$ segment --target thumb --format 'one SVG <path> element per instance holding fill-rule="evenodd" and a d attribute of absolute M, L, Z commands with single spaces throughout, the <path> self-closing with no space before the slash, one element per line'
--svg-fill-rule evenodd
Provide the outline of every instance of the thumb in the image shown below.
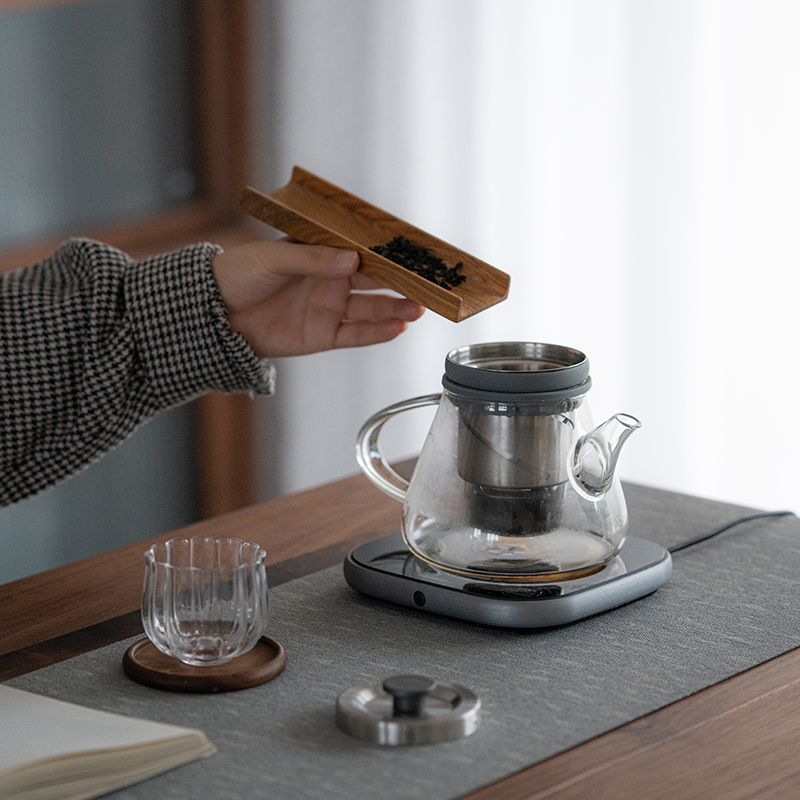
<path fill-rule="evenodd" d="M 259 243 L 259 257 L 267 270 L 273 274 L 287 277 L 304 275 L 324 279 L 334 279 L 348 277 L 357 271 L 360 262 L 358 252 L 321 245 L 306 245 L 283 240 Z"/>

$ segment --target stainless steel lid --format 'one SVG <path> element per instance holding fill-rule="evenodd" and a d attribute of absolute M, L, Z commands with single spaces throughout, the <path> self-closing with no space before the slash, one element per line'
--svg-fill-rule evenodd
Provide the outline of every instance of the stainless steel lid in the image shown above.
<path fill-rule="evenodd" d="M 345 690 L 336 701 L 336 723 L 342 730 L 354 737 L 378 744 L 391 746 L 427 744 L 461 739 L 474 733 L 480 722 L 480 700 L 474 693 L 462 686 L 442 683 L 418 675 L 398 675 L 386 679 L 382 684 L 355 687 Z"/>
<path fill-rule="evenodd" d="M 452 350 L 445 360 L 445 377 L 453 383 L 467 388 L 495 392 L 529 393 L 556 392 L 574 389 L 584 385 L 588 391 L 589 363 L 584 353 L 572 348 L 552 344 L 525 342 L 496 342 L 469 345 Z"/>

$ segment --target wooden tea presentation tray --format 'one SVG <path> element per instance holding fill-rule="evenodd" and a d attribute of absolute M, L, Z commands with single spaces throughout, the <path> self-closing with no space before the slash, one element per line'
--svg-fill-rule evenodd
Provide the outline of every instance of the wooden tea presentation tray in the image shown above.
<path fill-rule="evenodd" d="M 458 322 L 502 301 L 507 297 L 510 279 L 507 274 L 440 240 L 299 167 L 294 167 L 291 180 L 287 185 L 266 195 L 250 187 L 244 188 L 241 205 L 245 212 L 303 243 L 327 245 L 357 251 L 361 259 L 360 271 L 385 287 L 395 291 L 452 321 Z M 425 248 L 451 268 L 461 262 L 460 274 L 464 276 L 464 281 L 451 289 L 444 288 L 369 249 L 386 244 L 399 235 Z"/>

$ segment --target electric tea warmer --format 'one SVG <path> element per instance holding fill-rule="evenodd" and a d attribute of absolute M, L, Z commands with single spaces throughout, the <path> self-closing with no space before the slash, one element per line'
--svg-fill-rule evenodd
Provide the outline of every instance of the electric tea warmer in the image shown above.
<path fill-rule="evenodd" d="M 347 582 L 359 591 L 403 604 L 489 624 L 534 627 L 563 624 L 621 604 L 653 591 L 670 577 L 671 556 L 658 545 L 628 535 L 627 507 L 615 470 L 622 444 L 641 423 L 629 414 L 617 414 L 595 428 L 586 400 L 591 384 L 588 359 L 581 351 L 551 344 L 506 342 L 469 345 L 450 352 L 446 359 L 442 394 L 410 399 L 380 411 L 366 422 L 358 436 L 357 455 L 362 471 L 379 488 L 404 503 L 402 538 L 395 536 L 357 548 L 345 560 Z M 405 481 L 384 461 L 378 438 L 385 423 L 401 412 L 437 403 L 439 407 L 410 482 Z"/>

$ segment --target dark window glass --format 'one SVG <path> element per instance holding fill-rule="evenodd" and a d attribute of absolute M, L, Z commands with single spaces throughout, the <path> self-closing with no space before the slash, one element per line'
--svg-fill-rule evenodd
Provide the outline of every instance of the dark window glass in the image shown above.
<path fill-rule="evenodd" d="M 41 236 L 69 233 L 121 219 L 152 213 L 189 200 L 194 193 L 195 177 L 192 159 L 189 90 L 188 0 L 107 0 L 41 7 L 0 13 L 0 178 L 0 247 L 20 244 Z"/>

